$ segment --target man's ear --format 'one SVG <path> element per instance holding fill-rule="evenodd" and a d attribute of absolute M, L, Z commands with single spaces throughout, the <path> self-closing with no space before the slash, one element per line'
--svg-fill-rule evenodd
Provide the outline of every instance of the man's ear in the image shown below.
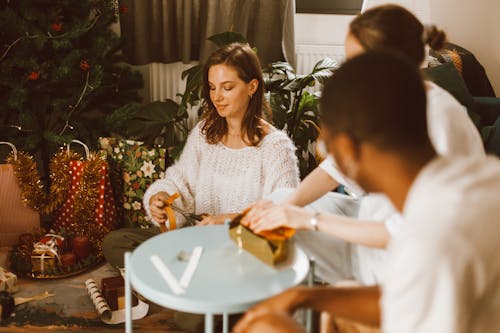
<path fill-rule="evenodd" d="M 335 160 L 342 172 L 352 179 L 355 180 L 357 176 L 359 168 L 360 148 L 356 141 L 352 137 L 345 133 L 339 133 L 334 137 L 332 144 L 334 146 L 330 151 L 334 156 Z"/>

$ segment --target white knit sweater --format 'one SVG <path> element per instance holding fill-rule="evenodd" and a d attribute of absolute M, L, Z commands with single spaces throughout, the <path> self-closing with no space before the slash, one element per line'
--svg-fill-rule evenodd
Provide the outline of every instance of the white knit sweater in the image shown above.
<path fill-rule="evenodd" d="M 175 204 L 188 212 L 214 215 L 230 213 L 238 213 L 253 203 L 263 198 L 279 188 L 296 188 L 299 183 L 299 173 L 297 160 L 293 143 L 284 132 L 274 129 L 264 137 L 258 146 L 239 149 L 231 149 L 222 144 L 208 144 L 201 132 L 201 126 L 200 122 L 190 133 L 183 151 L 178 161 L 166 170 L 164 179 L 157 180 L 149 187 L 144 196 L 144 207 L 150 217 L 149 202 L 151 197 L 158 192 L 164 191 L 170 194 L 177 192 L 182 196 L 176 200 Z M 180 227 L 186 220 L 176 212 L 177 223 Z"/>

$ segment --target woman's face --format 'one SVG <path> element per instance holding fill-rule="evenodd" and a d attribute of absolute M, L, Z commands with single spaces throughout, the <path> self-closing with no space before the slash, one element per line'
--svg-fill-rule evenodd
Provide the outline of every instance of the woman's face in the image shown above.
<path fill-rule="evenodd" d="M 355 36 L 349 32 L 346 37 L 345 44 L 345 54 L 347 59 L 350 59 L 361 54 L 365 52 L 364 48 L 359 42 Z"/>
<path fill-rule="evenodd" d="M 247 110 L 251 95 L 255 94 L 258 84 L 258 80 L 254 79 L 247 83 L 240 79 L 237 72 L 233 67 L 223 64 L 219 64 L 210 67 L 208 73 L 208 77 L 210 93 L 210 98 L 218 113 L 221 117 L 228 118 L 243 118 Z"/>

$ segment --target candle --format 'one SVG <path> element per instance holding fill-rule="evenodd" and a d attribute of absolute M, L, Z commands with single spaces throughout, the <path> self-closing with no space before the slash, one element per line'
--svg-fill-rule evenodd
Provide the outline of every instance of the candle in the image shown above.
<path fill-rule="evenodd" d="M 90 243 L 88 237 L 84 236 L 78 236 L 73 239 L 73 251 L 79 259 L 84 259 L 88 257 L 90 253 L 91 248 Z"/>
<path fill-rule="evenodd" d="M 61 257 L 61 262 L 63 267 L 70 267 L 76 264 L 77 260 L 77 256 L 73 253 L 69 252 L 68 253 L 64 253 Z"/>

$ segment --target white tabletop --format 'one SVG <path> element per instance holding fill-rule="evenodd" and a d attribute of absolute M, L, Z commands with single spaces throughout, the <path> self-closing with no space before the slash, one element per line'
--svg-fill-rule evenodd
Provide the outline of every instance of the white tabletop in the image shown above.
<path fill-rule="evenodd" d="M 244 312 L 253 305 L 300 283 L 305 279 L 309 269 L 309 262 L 303 251 L 291 242 L 289 259 L 275 268 L 263 263 L 252 255 L 238 248 L 234 242 L 229 238 L 227 225 L 217 226 L 191 227 L 161 234 L 154 237 L 141 244 L 132 254 L 130 261 L 130 278 L 133 288 L 143 296 L 159 305 L 180 311 L 192 313 L 210 313 L 215 314 Z M 203 252 L 198 266 L 189 286 L 183 295 L 174 295 L 149 259 L 151 255 L 158 255 L 179 280 L 187 264 L 176 259 L 180 250 L 191 253 L 195 246 L 203 246 Z"/>

